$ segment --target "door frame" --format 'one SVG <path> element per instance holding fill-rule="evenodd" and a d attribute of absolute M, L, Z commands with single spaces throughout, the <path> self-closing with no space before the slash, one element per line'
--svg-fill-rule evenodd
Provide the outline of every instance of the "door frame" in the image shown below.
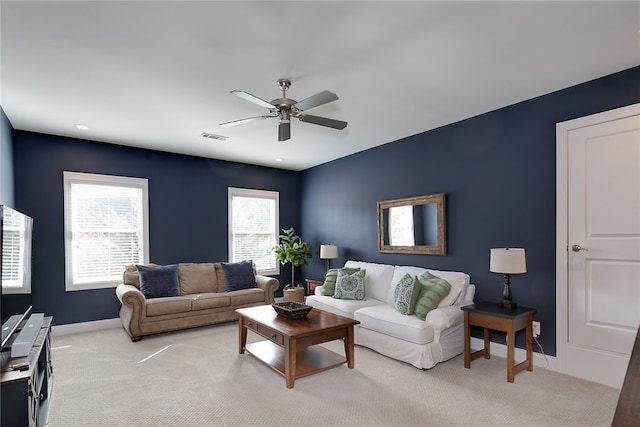
<path fill-rule="evenodd" d="M 581 128 L 633 116 L 640 114 L 640 103 L 562 122 L 556 124 L 556 371 L 563 373 L 567 373 L 568 335 L 568 262 L 569 258 L 568 247 L 568 159 L 568 135 L 570 131 Z"/>

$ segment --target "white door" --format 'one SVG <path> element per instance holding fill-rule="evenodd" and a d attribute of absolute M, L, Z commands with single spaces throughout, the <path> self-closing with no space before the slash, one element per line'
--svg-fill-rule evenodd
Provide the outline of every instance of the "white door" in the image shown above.
<path fill-rule="evenodd" d="M 558 293 L 563 293 L 564 303 L 558 294 L 558 317 L 564 317 L 564 324 L 558 323 L 558 357 L 563 373 L 620 388 L 622 384 L 640 320 L 640 104 L 558 124 L 558 142 L 565 150 L 558 159 L 566 162 L 565 191 L 566 201 L 557 203 L 566 203 L 566 223 L 562 230 L 558 227 L 558 234 L 567 233 L 559 252 L 564 252 L 564 266 L 558 265 L 558 275 L 566 276 L 563 283 L 558 282 Z"/>

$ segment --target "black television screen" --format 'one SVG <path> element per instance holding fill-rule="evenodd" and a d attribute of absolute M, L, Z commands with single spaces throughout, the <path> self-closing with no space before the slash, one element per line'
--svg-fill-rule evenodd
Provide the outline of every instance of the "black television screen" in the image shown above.
<path fill-rule="evenodd" d="M 2 245 L 0 268 L 1 284 L 1 292 L 0 317 L 3 324 L 11 315 L 22 314 L 31 304 L 31 267 L 32 255 L 31 251 L 33 224 L 32 218 L 2 204 L 0 208 L 0 234 Z"/>

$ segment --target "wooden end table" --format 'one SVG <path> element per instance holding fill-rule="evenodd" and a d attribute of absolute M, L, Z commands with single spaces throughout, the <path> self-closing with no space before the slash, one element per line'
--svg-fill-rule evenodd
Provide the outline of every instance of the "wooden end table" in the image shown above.
<path fill-rule="evenodd" d="M 464 312 L 464 368 L 470 368 L 471 361 L 483 356 L 486 359 L 490 359 L 490 330 L 495 330 L 505 332 L 507 337 L 507 382 L 514 382 L 515 374 L 525 369 L 529 371 L 533 371 L 532 355 L 533 351 L 533 336 L 532 329 L 533 315 L 537 309 L 526 307 L 519 307 L 513 310 L 506 309 L 501 303 L 485 302 L 478 303 L 461 307 Z M 515 333 L 526 328 L 526 360 L 517 365 L 514 361 Z M 478 326 L 484 328 L 484 348 L 471 353 L 470 344 L 470 332 L 471 326 Z"/>
<path fill-rule="evenodd" d="M 307 287 L 307 295 L 314 295 L 315 291 L 315 287 L 322 286 L 324 282 L 322 280 L 310 279 L 305 279 L 305 280 Z"/>
<path fill-rule="evenodd" d="M 295 379 L 333 368 L 346 363 L 349 369 L 354 369 L 354 327 L 359 321 L 313 308 L 306 318 L 293 320 L 277 315 L 271 304 L 235 310 L 239 316 L 239 353 L 243 354 L 245 350 L 285 377 L 287 388 L 293 388 Z M 344 341 L 345 357 L 316 344 L 340 339 Z M 248 344 L 246 342 L 248 329 L 267 340 Z"/>

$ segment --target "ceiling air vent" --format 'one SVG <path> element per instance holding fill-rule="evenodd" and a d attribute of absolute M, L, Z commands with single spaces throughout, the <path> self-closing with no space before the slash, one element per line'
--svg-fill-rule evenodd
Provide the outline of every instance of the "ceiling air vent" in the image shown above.
<path fill-rule="evenodd" d="M 204 138 L 212 139 L 222 141 L 226 141 L 229 137 L 221 135 L 209 133 L 207 132 L 203 132 L 200 136 Z"/>

